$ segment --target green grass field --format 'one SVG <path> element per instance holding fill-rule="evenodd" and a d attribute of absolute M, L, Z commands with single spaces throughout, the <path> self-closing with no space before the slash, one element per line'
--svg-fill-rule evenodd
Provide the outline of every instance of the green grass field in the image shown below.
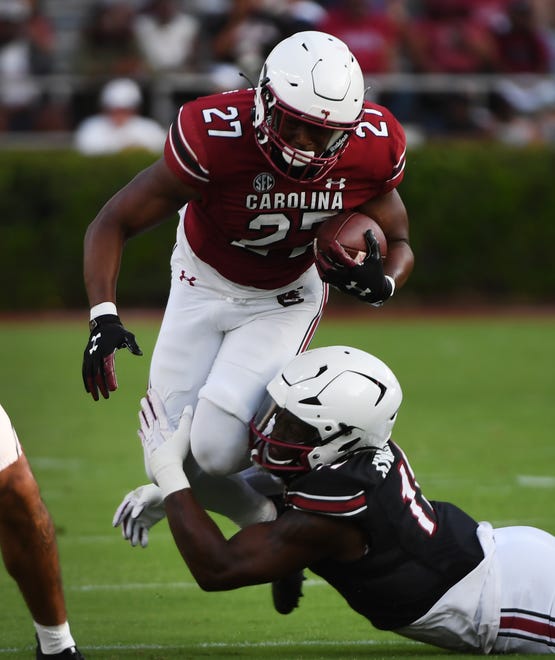
<path fill-rule="evenodd" d="M 1 400 L 12 417 L 57 527 L 70 620 L 75 637 L 88 659 L 145 658 L 392 658 L 456 656 L 373 629 L 322 582 L 309 575 L 301 608 L 285 618 L 272 610 L 269 587 L 260 586 L 227 593 L 203 593 L 194 583 L 173 544 L 165 521 L 152 530 L 149 548 L 131 548 L 111 526 L 112 515 L 125 492 L 145 481 L 140 443 L 136 435 L 138 402 L 143 393 L 159 318 L 143 319 L 123 314 L 145 353 L 142 359 L 120 351 L 117 362 L 120 389 L 107 401 L 94 402 L 83 390 L 80 372 L 81 355 L 87 336 L 85 321 L 0 322 Z M 313 345 L 350 344 L 374 352 L 395 370 L 406 396 L 393 436 L 408 454 L 427 498 L 452 500 L 479 520 L 488 519 L 495 525 L 532 524 L 555 533 L 555 444 L 552 431 L 555 427 L 555 317 L 498 316 L 489 318 L 394 317 L 380 312 L 362 320 L 323 322 Z M 0 570 L 0 658 L 34 658 L 34 629 L 16 587 L 4 570 Z M 218 519 L 227 534 L 234 530 L 225 520 Z"/>

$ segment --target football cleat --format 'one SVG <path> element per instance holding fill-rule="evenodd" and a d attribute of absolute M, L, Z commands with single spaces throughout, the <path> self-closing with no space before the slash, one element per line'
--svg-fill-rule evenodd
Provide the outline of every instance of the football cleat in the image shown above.
<path fill-rule="evenodd" d="M 40 644 L 37 638 L 36 660 L 47 660 L 57 658 L 61 658 L 69 660 L 85 660 L 85 658 L 78 649 L 77 647 L 73 646 L 69 647 L 58 653 L 53 654 L 49 655 L 43 653 L 41 649 Z"/>
<path fill-rule="evenodd" d="M 299 599 L 303 596 L 302 589 L 302 582 L 306 579 L 303 571 L 299 571 L 278 580 L 272 582 L 272 597 L 274 606 L 277 612 L 284 615 L 291 613 L 299 604 Z"/>

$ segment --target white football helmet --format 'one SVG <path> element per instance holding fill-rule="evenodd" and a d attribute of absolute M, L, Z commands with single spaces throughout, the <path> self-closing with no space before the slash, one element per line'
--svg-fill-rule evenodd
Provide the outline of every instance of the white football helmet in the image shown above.
<path fill-rule="evenodd" d="M 294 181 L 314 181 L 323 177 L 336 162 L 347 145 L 349 136 L 358 124 L 361 116 L 365 90 L 363 77 L 359 64 L 344 42 L 331 35 L 316 31 L 305 31 L 296 33 L 280 42 L 271 52 L 264 63 L 255 93 L 254 124 L 257 143 L 268 160 L 281 172 Z M 282 136 L 283 122 L 289 119 L 300 120 L 319 127 L 332 129 L 327 144 L 321 154 L 298 149 L 286 142 Z"/>
<path fill-rule="evenodd" d="M 267 398 L 250 424 L 251 457 L 253 461 L 273 472 L 288 473 L 306 472 L 319 466 L 333 463 L 356 451 L 365 448 L 382 448 L 390 438 L 403 395 L 399 382 L 389 367 L 376 357 L 358 349 L 342 346 L 333 346 L 310 350 L 294 358 L 267 386 Z M 272 432 L 277 416 L 285 410 L 297 420 L 311 427 L 309 434 L 311 439 L 300 444 L 298 438 L 272 438 Z M 287 460 L 278 460 L 275 455 L 286 450 Z"/>

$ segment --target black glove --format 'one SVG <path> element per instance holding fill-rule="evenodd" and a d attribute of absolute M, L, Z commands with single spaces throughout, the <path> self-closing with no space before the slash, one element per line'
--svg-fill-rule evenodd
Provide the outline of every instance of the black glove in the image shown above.
<path fill-rule="evenodd" d="M 367 246 L 367 253 L 362 263 L 357 264 L 337 241 L 331 244 L 327 253 L 316 251 L 315 256 L 315 262 L 321 279 L 344 293 L 354 296 L 363 301 L 377 305 L 381 304 L 393 294 L 394 286 L 391 280 L 384 275 L 383 262 L 381 257 L 379 244 L 372 231 L 368 230 L 365 234 L 365 239 Z"/>
<path fill-rule="evenodd" d="M 114 359 L 116 349 L 127 348 L 135 355 L 142 355 L 142 351 L 137 344 L 134 335 L 125 329 L 117 315 L 106 314 L 95 318 L 90 323 L 90 337 L 84 353 L 82 369 L 83 380 L 86 391 L 91 394 L 95 401 L 99 400 L 99 389 L 105 399 L 109 398 L 109 391 L 115 391 L 117 387 Z"/>

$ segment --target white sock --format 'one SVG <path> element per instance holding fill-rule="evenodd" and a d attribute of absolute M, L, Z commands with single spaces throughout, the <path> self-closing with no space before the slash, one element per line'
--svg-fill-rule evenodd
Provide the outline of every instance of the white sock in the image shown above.
<path fill-rule="evenodd" d="M 75 646 L 75 642 L 70 631 L 69 623 L 66 621 L 65 623 L 53 626 L 46 626 L 33 622 L 38 636 L 41 650 L 45 655 L 51 655 L 59 653 L 68 648 Z"/>

